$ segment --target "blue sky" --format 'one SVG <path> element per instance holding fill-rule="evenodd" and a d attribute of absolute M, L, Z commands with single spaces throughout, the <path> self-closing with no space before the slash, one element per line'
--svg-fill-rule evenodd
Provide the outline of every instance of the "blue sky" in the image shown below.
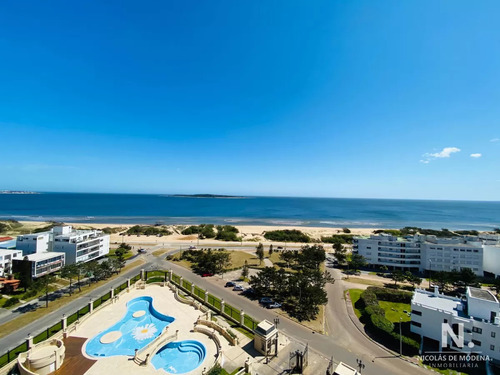
<path fill-rule="evenodd" d="M 87 2 L 11 0 L 0 3 L 0 188 L 45 191 L 162 193 L 211 193 L 288 196 L 500 200 L 500 37 L 498 1 L 253 1 L 111 1 Z"/>

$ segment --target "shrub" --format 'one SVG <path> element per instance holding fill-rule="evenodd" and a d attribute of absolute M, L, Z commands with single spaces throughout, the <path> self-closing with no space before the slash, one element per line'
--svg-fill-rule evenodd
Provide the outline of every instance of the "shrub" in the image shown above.
<path fill-rule="evenodd" d="M 377 304 L 378 305 L 372 305 L 365 308 L 365 313 L 369 315 L 374 315 L 372 314 L 380 315 L 385 317 L 385 310 Z"/>
<path fill-rule="evenodd" d="M 10 307 L 20 302 L 19 298 L 15 297 L 9 299 L 4 303 L 3 307 Z"/>
<path fill-rule="evenodd" d="M 377 299 L 384 301 L 402 303 L 411 303 L 413 293 L 409 292 L 398 290 L 388 288 L 372 287 L 368 287 L 367 291 L 369 290 L 375 295 Z"/>
<path fill-rule="evenodd" d="M 265 238 L 272 241 L 287 242 L 294 242 L 307 243 L 311 242 L 311 238 L 306 234 L 298 230 L 277 230 L 273 231 L 269 231 L 264 234 Z"/>
<path fill-rule="evenodd" d="M 360 301 L 362 302 L 362 307 L 367 308 L 365 307 L 372 306 L 378 306 L 378 302 L 377 297 L 370 288 L 368 288 L 362 293 L 360 297 Z"/>
<path fill-rule="evenodd" d="M 347 228 L 342 228 L 342 230 L 343 232 L 349 234 L 347 233 L 351 233 L 351 230 Z"/>
<path fill-rule="evenodd" d="M 373 314 L 371 315 L 370 316 L 370 321 L 372 325 L 376 328 L 389 334 L 393 332 L 394 328 L 394 324 L 382 315 L 377 314 Z"/>

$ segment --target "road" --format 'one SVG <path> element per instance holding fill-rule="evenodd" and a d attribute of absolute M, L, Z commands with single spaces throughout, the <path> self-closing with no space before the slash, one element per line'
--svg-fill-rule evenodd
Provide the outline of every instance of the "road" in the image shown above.
<path fill-rule="evenodd" d="M 327 358 L 333 358 L 336 363 L 342 361 L 355 366 L 357 359 L 361 359 L 366 366 L 361 373 L 371 375 L 399 375 L 403 373 L 429 375 L 431 372 L 392 355 L 371 341 L 358 330 L 349 318 L 344 300 L 342 281 L 338 270 L 328 269 L 337 280 L 334 284 L 328 284 L 327 288 L 329 303 L 326 312 L 327 322 L 326 326 L 328 334 L 324 335 L 315 332 L 308 328 L 280 315 L 279 329 L 287 335 L 304 343 L 309 343 L 310 348 Z M 0 340 L 0 353 L 16 346 L 24 340 L 29 333 L 36 333 L 54 324 L 61 319 L 63 313 L 68 315 L 87 304 L 90 298 L 97 298 L 113 287 L 120 285 L 124 280 L 137 274 L 140 268 L 147 270 L 160 269 L 172 270 L 177 274 L 193 282 L 233 306 L 243 309 L 245 313 L 258 320 L 266 319 L 272 322 L 277 315 L 274 311 L 263 308 L 253 301 L 223 286 L 226 280 L 217 277 L 203 278 L 180 266 L 164 260 L 166 253 L 157 258 L 150 253 L 155 250 L 161 248 L 161 244 L 149 249 L 147 254 L 140 256 L 146 261 L 141 267 L 128 271 L 114 280 L 71 302 L 62 308 L 24 327 Z"/>

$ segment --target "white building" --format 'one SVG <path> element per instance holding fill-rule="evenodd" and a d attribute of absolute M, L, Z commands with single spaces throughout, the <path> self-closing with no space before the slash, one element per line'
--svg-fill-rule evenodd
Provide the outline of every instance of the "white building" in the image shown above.
<path fill-rule="evenodd" d="M 464 300 L 439 294 L 436 286 L 434 293 L 418 289 L 414 293 L 411 304 L 411 331 L 434 344 L 442 351 L 447 349 L 468 353 L 475 353 L 488 356 L 496 361 L 500 361 L 500 305 L 497 299 L 491 292 L 477 288 L 468 287 Z M 444 323 L 452 327 L 454 333 L 459 336 L 463 327 L 463 347 L 458 347 L 450 335 L 445 335 L 446 341 L 442 341 Z"/>
<path fill-rule="evenodd" d="M 86 262 L 105 255 L 109 253 L 109 248 L 110 236 L 98 230 L 75 230 L 70 226 L 54 227 L 51 231 L 18 236 L 16 244 L 17 249 L 22 250 L 24 255 L 36 254 L 48 252 L 61 252 L 65 254 L 65 263 L 70 264 L 78 262 Z"/>
<path fill-rule="evenodd" d="M 71 226 L 53 227 L 53 236 L 52 249 L 53 251 L 64 252 L 66 255 L 66 263 L 71 264 L 79 262 L 86 262 L 103 256 L 109 254 L 110 236 L 98 230 L 73 230 Z"/>
<path fill-rule="evenodd" d="M 40 232 L 42 233 L 27 234 L 18 236 L 16 242 L 16 249 L 22 250 L 24 255 L 26 255 L 38 253 L 52 251 L 50 246 L 52 234 L 51 232 Z"/>
<path fill-rule="evenodd" d="M 31 276 L 33 279 L 42 276 L 55 272 L 59 270 L 64 266 L 65 262 L 65 254 L 58 252 L 39 252 L 41 253 L 30 254 L 13 261 L 13 267 L 16 272 L 21 272 L 24 270 L 23 267 L 29 267 L 31 271 Z"/>
<path fill-rule="evenodd" d="M 12 264 L 14 259 L 22 259 L 22 251 L 18 250 L 14 250 L 0 249 L 0 276 L 5 276 L 12 273 Z"/>
<path fill-rule="evenodd" d="M 448 238 L 439 238 L 435 236 L 427 236 L 419 235 L 400 237 L 387 234 L 380 234 L 367 237 L 356 237 L 353 241 L 353 250 L 364 257 L 370 265 L 385 266 L 391 269 L 418 271 L 430 270 L 435 271 L 459 271 L 464 268 L 470 268 L 477 276 L 482 276 L 485 270 L 500 276 L 500 242 L 497 236 L 464 236 Z"/>

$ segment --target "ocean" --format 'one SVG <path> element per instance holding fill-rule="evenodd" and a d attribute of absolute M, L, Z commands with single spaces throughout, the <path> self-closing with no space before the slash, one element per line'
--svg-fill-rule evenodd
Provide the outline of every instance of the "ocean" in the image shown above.
<path fill-rule="evenodd" d="M 178 197 L 161 195 L 117 194 L 47 193 L 30 195 L 12 194 L 0 194 L 0 219 L 9 219 L 35 221 L 85 222 L 106 223 L 136 223 L 153 224 L 159 222 L 167 224 L 191 224 L 202 223 L 248 225 L 278 225 L 332 227 L 400 228 L 406 226 L 415 226 L 423 228 L 436 229 L 446 228 L 450 229 L 489 230 L 500 227 L 500 202 L 455 201 L 371 199 L 264 197 L 222 198 L 208 198 Z"/>

